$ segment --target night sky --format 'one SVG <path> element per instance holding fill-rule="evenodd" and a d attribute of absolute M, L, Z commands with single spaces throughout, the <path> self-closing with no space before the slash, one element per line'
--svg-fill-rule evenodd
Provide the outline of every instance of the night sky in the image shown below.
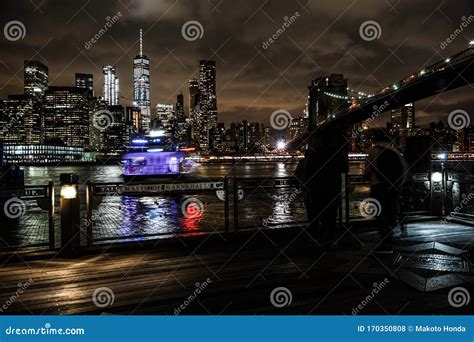
<path fill-rule="evenodd" d="M 132 97 L 132 59 L 138 52 L 138 32 L 141 27 L 144 32 L 144 53 L 151 59 L 151 82 L 152 112 L 157 103 L 175 103 L 178 91 L 183 91 L 187 102 L 189 78 L 197 75 L 199 59 L 216 59 L 219 121 L 227 123 L 245 119 L 267 123 L 272 112 L 279 109 L 286 109 L 294 116 L 301 116 L 307 97 L 307 88 L 313 78 L 330 73 L 344 73 L 351 88 L 367 92 L 374 91 L 411 73 L 466 48 L 470 40 L 474 38 L 474 21 L 444 49 L 439 46 L 462 24 L 463 18 L 474 14 L 474 0 L 358 0 L 280 1 L 220 0 L 122 0 L 118 1 L 100 0 L 40 0 L 24 1 L 1 1 L 0 12 L 2 29 L 9 21 L 20 20 L 26 28 L 25 38 L 14 41 L 5 40 L 5 35 L 0 36 L 0 98 L 23 92 L 23 59 L 39 59 L 50 67 L 50 85 L 73 85 L 75 72 L 94 73 L 96 95 L 102 95 L 102 64 L 117 65 L 123 105 L 129 105 Z M 416 103 L 418 125 L 445 118 L 453 109 L 462 109 L 474 114 L 472 85 Z M 188 41 L 182 37 L 182 25 L 191 20 L 199 21 L 203 28 L 203 37 L 194 41 Z M 370 41 L 363 40 L 358 30 L 363 22 L 375 20 L 381 27 L 380 38 Z M 104 26 L 108 16 L 112 17 L 119 12 L 122 17 L 88 50 L 84 45 Z M 276 40 L 265 50 L 263 45 L 292 15 L 296 18 Z"/>

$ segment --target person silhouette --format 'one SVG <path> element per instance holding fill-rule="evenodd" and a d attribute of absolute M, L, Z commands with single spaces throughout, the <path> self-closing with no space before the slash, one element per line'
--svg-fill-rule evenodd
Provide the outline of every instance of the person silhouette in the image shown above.
<path fill-rule="evenodd" d="M 401 191 L 406 179 L 408 168 L 405 160 L 400 151 L 390 145 L 390 139 L 384 132 L 380 131 L 374 138 L 374 146 L 369 150 L 369 154 L 366 161 L 366 168 L 365 172 L 370 182 L 370 192 L 371 198 L 377 202 L 379 210 L 375 213 L 379 232 L 381 236 L 381 240 L 374 253 L 379 253 L 388 254 L 393 253 L 393 231 L 396 226 L 400 210 L 399 204 Z"/>
<path fill-rule="evenodd" d="M 308 190 L 306 205 L 309 223 L 309 230 L 312 237 L 317 244 L 322 244 L 333 248 L 338 246 L 335 241 L 337 212 L 340 207 L 342 189 L 341 174 L 347 171 L 347 152 L 346 139 L 344 139 L 344 127 L 334 126 L 320 129 L 315 133 L 317 136 L 309 146 L 306 157 L 306 168 L 305 170 L 306 180 L 305 184 Z"/>

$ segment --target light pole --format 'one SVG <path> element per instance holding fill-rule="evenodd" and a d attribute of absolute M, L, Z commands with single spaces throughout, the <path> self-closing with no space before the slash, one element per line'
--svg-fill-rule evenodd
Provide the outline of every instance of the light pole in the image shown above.
<path fill-rule="evenodd" d="M 60 174 L 60 204 L 61 226 L 61 247 L 60 254 L 67 257 L 72 257 L 76 256 L 80 245 L 80 203 L 78 195 L 79 177 L 77 174 Z"/>

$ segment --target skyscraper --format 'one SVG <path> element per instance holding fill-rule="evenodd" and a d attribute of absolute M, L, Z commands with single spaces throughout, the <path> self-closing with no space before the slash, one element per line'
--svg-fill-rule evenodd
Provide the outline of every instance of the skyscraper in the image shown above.
<path fill-rule="evenodd" d="M 49 72 L 48 67 L 39 61 L 34 60 L 24 61 L 24 94 L 39 97 L 43 95 L 48 86 Z"/>
<path fill-rule="evenodd" d="M 403 150 L 405 149 L 407 136 L 407 130 L 414 129 L 415 117 L 415 110 L 414 103 L 407 103 L 401 107 L 391 111 L 391 121 L 392 133 L 397 137 L 396 142 L 399 148 Z"/>
<path fill-rule="evenodd" d="M 89 147 L 90 143 L 89 129 L 90 107 L 90 100 L 86 89 L 74 87 L 50 87 L 45 91 L 44 110 L 44 137 L 45 143 L 58 142 L 63 142 L 66 146 L 85 147 Z"/>
<path fill-rule="evenodd" d="M 156 107 L 156 115 L 159 126 L 162 127 L 171 137 L 172 131 L 172 124 L 174 113 L 174 106 L 171 104 L 162 104 L 158 103 Z"/>
<path fill-rule="evenodd" d="M 126 107 L 126 120 L 128 127 L 129 136 L 139 133 L 142 129 L 141 116 L 140 108 L 136 107 Z"/>
<path fill-rule="evenodd" d="M 391 111 L 391 121 L 392 129 L 405 129 L 414 127 L 415 119 L 415 110 L 414 103 L 408 103 L 403 106 L 399 108 L 395 109 Z"/>
<path fill-rule="evenodd" d="M 197 79 L 193 78 L 189 80 L 189 113 L 191 117 L 193 116 L 197 105 L 199 104 L 199 82 Z"/>
<path fill-rule="evenodd" d="M 77 73 L 75 75 L 75 86 L 79 88 L 83 88 L 88 89 L 89 92 L 92 97 L 94 93 L 93 84 L 93 74 Z"/>
<path fill-rule="evenodd" d="M 105 65 L 103 68 L 104 79 L 103 94 L 104 99 L 108 105 L 119 105 L 119 78 L 117 77 L 116 70 L 115 66 Z"/>
<path fill-rule="evenodd" d="M 209 130 L 217 125 L 217 105 L 216 82 L 216 65 L 215 61 L 209 60 L 200 60 L 199 79 L 199 90 L 200 96 L 199 101 L 200 107 L 198 116 L 200 129 L 200 137 L 199 142 L 201 149 L 207 150 L 209 146 Z"/>
<path fill-rule="evenodd" d="M 142 126 L 144 131 L 147 132 L 150 130 L 151 116 L 150 89 L 150 62 L 146 55 L 143 54 L 143 38 L 142 31 L 140 28 L 140 45 L 139 54 L 133 59 L 133 73 L 134 89 L 133 94 L 134 106 L 139 107 L 141 111 L 142 119 Z"/>
<path fill-rule="evenodd" d="M 181 92 L 177 95 L 176 110 L 176 117 L 179 123 L 180 122 L 184 122 L 186 117 L 184 107 L 184 97 L 182 93 Z"/>

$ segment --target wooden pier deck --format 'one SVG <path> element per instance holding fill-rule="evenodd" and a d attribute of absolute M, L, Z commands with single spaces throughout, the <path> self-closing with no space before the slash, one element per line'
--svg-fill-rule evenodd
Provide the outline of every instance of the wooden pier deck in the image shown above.
<path fill-rule="evenodd" d="M 368 229 L 360 232 L 340 230 L 343 235 L 340 248 L 335 250 L 320 249 L 310 245 L 306 233 L 300 229 L 264 230 L 242 233 L 230 236 L 212 235 L 177 239 L 173 242 L 165 241 L 146 242 L 114 250 L 106 247 L 75 259 L 51 258 L 25 258 L 21 256 L 4 261 L 0 269 L 0 314 L 220 314 L 354 314 L 353 310 L 362 305 L 357 314 L 457 314 L 472 313 L 472 303 L 455 309 L 448 301 L 448 291 L 455 286 L 462 286 L 474 295 L 474 276 L 471 263 L 474 243 L 474 227 L 455 224 L 441 226 L 438 222 L 409 224 L 407 237 L 398 237 L 396 250 L 393 256 L 374 255 L 371 251 L 377 243 L 377 236 L 374 230 Z M 284 307 L 275 307 L 270 299 L 272 291 L 283 286 L 292 297 Z M 108 305 L 99 308 L 94 302 L 93 294 L 108 288 Z M 402 255 L 418 257 L 407 263 L 399 260 Z M 367 298 L 382 282 L 384 286 L 374 297 Z M 435 279 L 434 285 L 428 288 L 426 279 Z M 18 295 L 18 289 L 28 282 L 27 288 Z M 439 261 L 440 255 L 448 259 Z"/>

